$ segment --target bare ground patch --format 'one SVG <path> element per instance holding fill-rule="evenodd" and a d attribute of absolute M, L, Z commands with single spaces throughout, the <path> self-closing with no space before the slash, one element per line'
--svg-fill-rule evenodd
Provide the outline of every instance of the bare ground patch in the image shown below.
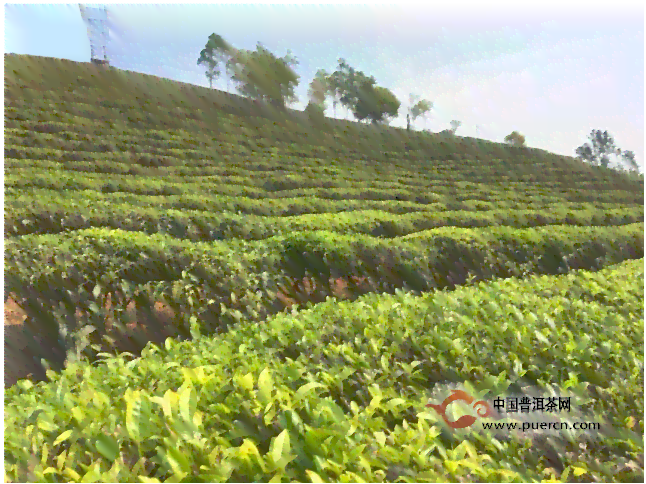
<path fill-rule="evenodd" d="M 10 294 L 4 306 L 5 352 L 5 388 L 14 385 L 18 380 L 28 378 L 34 381 L 46 381 L 46 374 L 39 363 L 41 356 L 47 352 L 47 342 L 36 336 L 31 336 L 25 326 L 26 313 L 18 305 Z M 106 333 L 115 338 L 113 346 L 116 351 L 139 354 L 149 341 L 160 346 L 169 337 L 177 337 L 179 333 L 178 328 L 173 325 L 174 311 L 167 305 L 157 301 L 154 306 L 154 316 L 157 321 L 154 325 L 147 322 L 145 315 L 138 314 L 133 301 L 127 307 L 125 321 L 127 330 L 125 334 L 119 335 L 112 331 L 112 321 L 106 320 Z M 339 278 L 330 280 L 329 288 L 321 288 L 311 279 L 305 278 L 278 292 L 277 298 L 283 308 L 288 309 L 295 304 L 302 305 L 309 301 L 315 303 L 324 301 L 327 294 L 342 299 L 346 299 L 352 296 L 349 284 L 361 288 L 361 292 L 366 292 L 370 285 L 366 277 L 352 277 L 347 279 Z M 44 351 L 36 356 L 29 347 L 30 338 Z M 77 309 L 76 317 L 80 321 L 84 315 Z M 111 308 L 111 299 L 108 295 L 106 309 Z"/>

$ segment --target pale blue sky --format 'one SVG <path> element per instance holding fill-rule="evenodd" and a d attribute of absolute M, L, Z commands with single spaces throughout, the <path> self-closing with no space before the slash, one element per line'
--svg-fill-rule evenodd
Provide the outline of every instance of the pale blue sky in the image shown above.
<path fill-rule="evenodd" d="M 621 148 L 634 151 L 640 166 L 644 162 L 644 11 L 641 2 L 551 2 L 493 2 L 453 2 L 441 2 L 359 5 L 164 4 L 159 2 L 137 5 L 108 3 L 110 32 L 109 57 L 115 67 L 208 86 L 203 69 L 195 64 L 209 34 L 217 32 L 237 48 L 253 48 L 258 40 L 281 57 L 290 48 L 301 64 L 295 69 L 301 77 L 295 108 L 302 109 L 307 101 L 307 86 L 318 68 L 334 71 L 339 57 L 378 80 L 378 84 L 391 89 L 402 102 L 400 117 L 390 124 L 403 127 L 410 92 L 435 103 L 426 125 L 420 120 L 416 126 L 437 131 L 448 128 L 452 119 L 463 121 L 458 134 L 475 137 L 477 125 L 480 137 L 500 142 L 513 129 L 525 134 L 528 145 L 572 156 L 576 147 L 586 141 L 591 129 L 609 130 Z M 5 8 L 5 52 L 89 61 L 91 50 L 77 4 L 8 4 Z M 223 78 L 213 86 L 226 90 L 226 82 Z M 344 118 L 347 112 L 338 108 L 337 115 Z"/>

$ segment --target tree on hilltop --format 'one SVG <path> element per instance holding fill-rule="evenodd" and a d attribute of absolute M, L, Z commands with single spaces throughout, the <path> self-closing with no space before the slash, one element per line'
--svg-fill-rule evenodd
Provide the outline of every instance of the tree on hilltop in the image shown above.
<path fill-rule="evenodd" d="M 408 114 L 410 118 L 412 118 L 413 122 L 417 120 L 421 116 L 424 120 L 430 112 L 434 104 L 426 100 L 420 100 L 418 95 L 410 94 L 409 99 L 409 105 Z"/>
<path fill-rule="evenodd" d="M 336 110 L 337 106 L 340 102 L 341 93 L 341 84 L 338 78 L 335 74 L 330 74 L 326 79 L 326 85 L 327 89 L 326 93 L 332 97 L 333 114 L 336 119 Z"/>
<path fill-rule="evenodd" d="M 324 110 L 322 106 L 311 101 L 309 101 L 304 111 L 307 115 L 309 120 L 317 125 L 321 125 L 325 120 L 325 114 Z"/>
<path fill-rule="evenodd" d="M 234 50 L 220 35 L 213 33 L 209 37 L 204 49 L 200 53 L 197 63 L 199 65 L 206 66 L 206 77 L 208 78 L 210 85 L 211 90 L 212 88 L 213 81 L 221 75 L 220 64 L 224 62 L 233 54 Z"/>
<path fill-rule="evenodd" d="M 596 130 L 592 130 L 589 136 L 591 143 L 585 143 L 576 149 L 577 158 L 597 166 L 609 167 L 610 161 L 610 156 L 616 156 L 627 165 L 629 169 L 637 170 L 637 164 L 635 160 L 635 154 L 631 151 L 623 151 L 617 146 L 613 137 L 607 131 Z"/>
<path fill-rule="evenodd" d="M 353 110 L 354 117 L 360 121 L 369 120 L 374 124 L 382 122 L 387 122 L 391 119 L 397 116 L 399 107 L 401 103 L 390 90 L 367 82 L 362 85 L 358 91 L 358 98 Z"/>
<path fill-rule="evenodd" d="M 462 124 L 461 122 L 456 120 L 453 120 L 450 122 L 452 134 L 453 133 L 454 135 L 461 125 Z"/>
<path fill-rule="evenodd" d="M 517 131 L 513 131 L 513 132 L 506 136 L 504 140 L 507 143 L 513 146 L 521 147 L 525 146 L 525 137 Z"/>
<path fill-rule="evenodd" d="M 372 76 L 368 76 L 362 72 L 355 69 L 348 64 L 344 59 L 340 58 L 337 69 L 328 79 L 328 92 L 334 94 L 334 100 L 338 98 L 338 102 L 351 112 L 354 112 L 360 96 L 360 92 L 368 89 L 376 84 L 376 79 Z"/>
<path fill-rule="evenodd" d="M 376 79 L 350 66 L 344 59 L 339 58 L 337 70 L 327 78 L 327 93 L 332 94 L 335 109 L 337 100 L 360 121 L 369 120 L 374 123 L 387 122 L 392 118 L 396 117 L 401 103 L 390 90 L 376 85 Z"/>
<path fill-rule="evenodd" d="M 621 155 L 622 158 L 630 170 L 637 171 L 638 171 L 638 165 L 635 159 L 635 155 L 633 151 L 631 151 L 625 150 Z"/>
<path fill-rule="evenodd" d="M 286 55 L 280 58 L 258 43 L 255 51 L 245 50 L 236 51 L 228 64 L 228 69 L 232 74 L 232 78 L 237 84 L 238 92 L 253 99 L 263 100 L 277 107 L 284 107 L 288 103 L 296 101 L 295 88 L 298 84 L 300 77 L 294 72 L 293 67 L 299 63 L 289 50 Z"/>
<path fill-rule="evenodd" d="M 411 118 L 413 114 L 413 108 L 414 104 L 419 98 L 419 96 L 411 93 L 410 95 L 409 93 L 409 105 L 407 115 L 407 130 L 410 131 L 411 127 Z M 415 117 L 413 117 L 413 122 L 415 121 Z"/>
<path fill-rule="evenodd" d="M 326 98 L 329 90 L 329 85 L 328 81 L 329 75 L 325 70 L 319 69 L 309 86 L 308 94 L 310 102 L 320 107 L 324 110 Z"/>

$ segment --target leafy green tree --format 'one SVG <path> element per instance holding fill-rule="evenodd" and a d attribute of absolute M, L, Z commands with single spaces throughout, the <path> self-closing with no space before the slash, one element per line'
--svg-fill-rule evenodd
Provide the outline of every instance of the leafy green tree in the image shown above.
<path fill-rule="evenodd" d="M 329 91 L 335 94 L 335 100 L 338 95 L 338 102 L 352 112 L 354 112 L 362 90 L 368 89 L 368 86 L 374 86 L 376 82 L 375 78 L 366 76 L 363 72 L 359 71 L 348 65 L 346 61 L 340 58 L 337 70 L 329 77 Z"/>
<path fill-rule="evenodd" d="M 277 107 L 285 107 L 286 103 L 294 102 L 296 100 L 295 89 L 299 82 L 299 77 L 292 68 L 299 63 L 290 51 L 280 59 L 259 43 L 258 43 L 255 51 L 242 50 L 236 52 L 228 66 L 234 80 L 237 84 L 237 89 L 239 93 L 254 99 L 263 100 Z"/>
<path fill-rule="evenodd" d="M 410 95 L 409 93 L 409 104 L 407 116 L 407 124 L 410 125 L 410 119 L 413 113 L 413 107 L 420 96 L 411 93 Z"/>
<path fill-rule="evenodd" d="M 626 150 L 621 155 L 622 158 L 630 170 L 638 171 L 638 166 L 636 161 L 634 152 Z"/>
<path fill-rule="evenodd" d="M 214 33 L 209 36 L 209 37 L 204 49 L 200 53 L 197 63 L 199 65 L 206 66 L 206 77 L 208 78 L 211 90 L 212 88 L 213 81 L 219 77 L 221 73 L 220 68 L 220 64 L 226 61 L 232 54 L 234 50 L 222 37 Z"/>
<path fill-rule="evenodd" d="M 461 125 L 462 124 L 461 122 L 456 120 L 452 120 L 450 124 L 452 133 L 455 134 L 457 130 Z"/>
<path fill-rule="evenodd" d="M 506 136 L 504 140 L 507 143 L 511 145 L 519 147 L 523 147 L 525 144 L 525 137 L 517 131 L 513 131 L 513 132 Z"/>
<path fill-rule="evenodd" d="M 358 98 L 354 107 L 353 113 L 356 119 L 362 121 L 368 119 L 374 124 L 381 122 L 387 122 L 392 118 L 396 117 L 401 103 L 391 91 L 383 87 L 375 86 L 370 81 L 364 81 L 364 84 L 359 87 L 358 94 Z"/>
<path fill-rule="evenodd" d="M 235 50 L 232 54 L 230 58 L 226 62 L 226 71 L 228 75 L 228 79 L 234 79 L 236 74 L 241 68 L 242 65 L 244 65 L 244 62 L 246 51 L 242 50 Z M 227 89 L 229 87 L 227 84 Z"/>
<path fill-rule="evenodd" d="M 591 143 L 592 144 L 586 143 L 576 149 L 576 153 L 579 158 L 592 164 L 607 167 L 610 162 L 610 155 L 617 154 L 618 149 L 612 136 L 607 131 L 596 130 L 592 130 L 589 136 Z"/>
<path fill-rule="evenodd" d="M 419 117 L 426 119 L 426 117 L 434 105 L 430 102 L 425 100 L 420 100 L 417 95 L 410 94 L 409 101 L 409 114 L 414 123 Z"/>
<path fill-rule="evenodd" d="M 618 157 L 632 170 L 637 170 L 637 164 L 635 160 L 635 154 L 631 151 L 626 151 L 622 152 L 620 148 L 616 145 L 614 138 L 607 131 L 596 130 L 592 130 L 589 137 L 591 143 L 586 143 L 576 149 L 576 153 L 579 159 L 586 161 L 594 165 L 599 166 L 608 167 L 610 163 L 610 156 L 614 155 Z"/>
<path fill-rule="evenodd" d="M 319 69 L 314 78 L 309 85 L 308 94 L 310 101 L 311 102 L 325 109 L 325 103 L 329 88 L 328 81 L 329 75 L 324 69 Z"/>

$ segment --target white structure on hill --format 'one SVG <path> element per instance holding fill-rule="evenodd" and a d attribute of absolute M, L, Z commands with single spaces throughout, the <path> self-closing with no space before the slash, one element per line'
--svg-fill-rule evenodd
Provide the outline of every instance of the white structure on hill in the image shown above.
<path fill-rule="evenodd" d="M 101 8 L 88 7 L 82 4 L 79 4 L 80 13 L 87 27 L 91 50 L 91 62 L 103 65 L 109 65 L 107 54 L 108 33 L 107 16 L 107 8 L 104 6 Z"/>

